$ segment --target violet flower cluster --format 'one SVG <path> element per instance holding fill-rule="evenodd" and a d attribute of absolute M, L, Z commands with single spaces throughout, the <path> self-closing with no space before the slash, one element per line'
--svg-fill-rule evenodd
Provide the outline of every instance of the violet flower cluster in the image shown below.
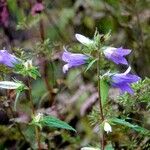
<path fill-rule="evenodd" d="M 130 67 L 123 73 L 118 74 L 120 73 L 111 74 L 109 75 L 111 87 L 112 86 L 120 89 L 122 93 L 127 92 L 131 94 L 133 94 L 134 93 L 131 87 L 131 84 L 140 80 L 141 79 L 139 76 L 128 73 L 131 71 L 131 67 Z M 125 49 L 121 47 L 120 48 L 110 47 L 104 47 L 102 52 L 107 59 L 114 62 L 114 63 L 118 65 L 119 64 L 128 65 L 128 63 L 125 57 L 131 53 L 131 50 L 129 49 Z M 88 61 L 89 57 L 89 56 L 82 54 L 76 54 L 68 52 L 65 48 L 65 50 L 62 56 L 62 60 L 68 63 L 63 66 L 63 72 L 65 73 L 67 72 L 69 68 L 76 67 L 84 64 Z M 93 45 L 95 44 L 95 41 L 88 38 L 80 34 L 76 34 L 75 36 L 77 40 L 81 43 L 86 46 Z"/>

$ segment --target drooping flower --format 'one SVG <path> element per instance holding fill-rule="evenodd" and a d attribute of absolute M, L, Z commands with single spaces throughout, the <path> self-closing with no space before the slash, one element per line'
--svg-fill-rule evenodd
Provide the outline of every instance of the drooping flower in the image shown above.
<path fill-rule="evenodd" d="M 129 73 L 131 69 L 130 65 L 127 70 L 123 73 L 117 73 L 112 75 L 111 78 L 111 85 L 116 88 L 118 88 L 123 92 L 121 93 L 127 92 L 131 94 L 135 93 L 134 92 L 133 90 L 130 86 L 130 84 L 131 84 L 140 80 L 141 78 L 139 76 L 135 75 Z"/>
<path fill-rule="evenodd" d="M 106 47 L 108 48 L 104 49 L 103 54 L 104 52 L 105 57 L 110 60 L 117 64 L 121 64 L 128 65 L 128 63 L 126 59 L 123 57 L 131 53 L 131 50 L 129 49 L 123 49 L 122 47 L 118 48 L 110 47 Z"/>
<path fill-rule="evenodd" d="M 109 123 L 108 122 L 104 122 L 104 131 L 106 131 L 108 135 L 109 132 L 112 132 L 112 129 Z"/>
<path fill-rule="evenodd" d="M 14 67 L 15 64 L 19 63 L 19 59 L 15 56 L 11 54 L 6 50 L 0 50 L 0 64 L 6 65 L 6 66 L 10 67 Z"/>
<path fill-rule="evenodd" d="M 85 64 L 89 58 L 89 57 L 83 54 L 74 53 L 68 52 L 64 47 L 65 52 L 64 50 L 62 57 L 62 60 L 67 63 L 67 65 L 66 63 L 63 67 L 63 72 L 66 73 L 67 72 L 69 68 L 75 67 Z"/>
<path fill-rule="evenodd" d="M 93 40 L 89 39 L 89 38 L 84 36 L 80 34 L 75 34 L 76 39 L 81 43 L 82 43 L 82 44 L 87 46 L 93 44 L 95 42 Z"/>
<path fill-rule="evenodd" d="M 33 16 L 40 13 L 44 10 L 44 5 L 42 3 L 38 2 L 35 4 L 34 4 L 31 10 L 31 13 Z"/>

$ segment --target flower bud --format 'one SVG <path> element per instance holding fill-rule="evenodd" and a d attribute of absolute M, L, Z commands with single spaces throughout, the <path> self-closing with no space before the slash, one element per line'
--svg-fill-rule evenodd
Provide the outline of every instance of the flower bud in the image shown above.
<path fill-rule="evenodd" d="M 112 132 L 112 129 L 109 123 L 107 122 L 105 122 L 104 125 L 104 129 L 107 133 L 108 134 L 110 132 Z"/>

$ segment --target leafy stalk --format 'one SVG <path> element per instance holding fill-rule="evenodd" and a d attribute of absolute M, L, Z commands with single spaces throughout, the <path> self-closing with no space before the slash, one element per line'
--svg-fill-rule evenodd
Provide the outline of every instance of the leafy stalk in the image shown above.
<path fill-rule="evenodd" d="M 100 59 L 101 55 L 99 51 L 98 52 L 98 56 L 97 67 L 97 71 L 98 85 L 98 93 L 99 105 L 100 113 L 101 117 L 100 115 L 100 121 L 101 119 L 103 123 L 104 120 L 104 117 L 102 104 L 101 97 L 100 82 L 100 74 L 99 76 L 100 72 Z M 101 150 L 104 150 L 104 146 L 105 148 L 104 143 L 104 132 L 105 131 L 101 130 L 101 135 L 102 133 L 100 142 L 101 148 Z"/>
<path fill-rule="evenodd" d="M 32 115 L 35 116 L 35 111 L 33 102 L 31 92 L 31 87 L 30 78 L 28 78 L 28 85 L 29 91 L 28 89 L 29 98 L 31 105 L 32 111 Z M 39 129 L 36 125 L 35 127 L 35 130 L 36 138 L 38 145 L 38 150 L 41 150 L 40 140 L 40 136 Z"/>

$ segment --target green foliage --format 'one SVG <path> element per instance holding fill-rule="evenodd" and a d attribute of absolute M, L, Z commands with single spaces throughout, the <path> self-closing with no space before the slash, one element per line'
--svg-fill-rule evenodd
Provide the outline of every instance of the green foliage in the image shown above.
<path fill-rule="evenodd" d="M 68 124 L 66 122 L 62 121 L 57 118 L 50 116 L 45 116 L 41 119 L 43 120 L 40 120 L 40 124 L 43 126 L 46 126 L 52 128 L 59 128 L 69 130 L 75 131 L 76 133 L 76 130 Z"/>
<path fill-rule="evenodd" d="M 123 104 L 126 113 L 131 112 L 136 112 L 136 111 L 138 112 L 140 108 L 139 107 L 140 104 L 143 103 L 146 105 L 146 109 L 149 110 L 150 108 L 150 99 L 149 101 L 150 93 L 150 80 L 149 78 L 145 78 L 144 80 L 134 84 L 132 86 L 134 90 L 134 95 L 124 94 L 119 97 L 118 96 L 118 101 L 122 106 Z"/>
<path fill-rule="evenodd" d="M 104 79 L 106 78 L 101 78 L 100 81 L 100 92 L 102 104 L 104 106 L 106 104 L 108 95 L 109 87 L 109 86 L 106 80 Z"/>
<path fill-rule="evenodd" d="M 35 27 L 33 26 L 37 26 L 37 25 L 40 21 L 43 16 L 41 15 L 36 15 L 38 16 L 33 16 L 35 17 L 30 16 L 22 18 L 23 19 L 19 21 L 17 26 L 17 30 L 24 30 L 28 29 L 29 31 L 29 29 Z"/>
<path fill-rule="evenodd" d="M 59 28 L 63 31 L 69 22 L 74 16 L 75 14 L 74 15 L 74 10 L 70 8 L 65 8 L 63 9 L 62 9 L 60 13 L 60 17 L 58 22 Z"/>
<path fill-rule="evenodd" d="M 29 63 L 31 62 L 26 61 L 28 62 L 21 63 L 16 65 L 14 71 L 15 69 L 15 73 L 22 74 L 20 75 L 32 77 L 33 79 L 37 79 L 36 78 L 41 76 L 39 72 L 37 67 L 33 66 L 31 66 L 33 65 Z"/>
<path fill-rule="evenodd" d="M 33 53 L 34 51 L 35 55 L 40 54 L 44 55 L 45 58 L 50 59 L 51 59 L 51 57 L 53 50 L 52 52 L 53 48 L 53 45 L 50 39 L 48 38 L 46 39 L 42 42 L 37 42 L 36 44 Z"/>
<path fill-rule="evenodd" d="M 40 127 L 44 127 L 55 128 L 59 128 L 69 130 L 76 132 L 76 130 L 68 124 L 65 122 L 55 117 L 51 116 L 39 116 L 39 118 L 35 117 L 32 122 L 31 124 L 33 124 L 34 126 L 34 124 L 39 126 Z"/>
<path fill-rule="evenodd" d="M 94 59 L 90 61 L 85 71 L 86 72 L 90 69 L 97 60 L 98 59 Z"/>
<path fill-rule="evenodd" d="M 113 123 L 122 125 L 130 128 L 136 131 L 141 133 L 142 134 L 149 136 L 150 136 L 150 131 L 144 128 L 137 125 L 132 124 L 126 121 L 124 120 L 126 119 L 112 118 L 108 121 L 111 121 Z"/>
<path fill-rule="evenodd" d="M 78 149 L 85 144 L 95 145 L 99 142 L 98 137 L 98 132 L 94 134 L 95 128 L 92 131 L 89 124 L 96 125 L 102 122 L 99 110 L 96 106 L 90 116 L 90 123 L 86 115 L 81 117 L 78 113 L 77 106 L 82 109 L 82 107 L 96 91 L 95 86 L 97 79 L 95 73 L 96 68 L 95 65 L 96 60 L 92 60 L 88 65 L 86 70 L 86 74 L 82 74 L 81 68 L 70 71 L 64 75 L 60 73 L 62 62 L 58 60 L 62 50 L 62 45 L 66 45 L 70 47 L 70 45 L 74 44 L 73 52 L 80 52 L 89 53 L 95 58 L 96 54 L 93 50 L 96 46 L 91 44 L 90 48 L 78 45 L 74 37 L 74 33 L 80 33 L 92 37 L 96 27 L 100 32 L 100 36 L 97 36 L 96 43 L 100 41 L 106 44 L 105 42 L 110 43 L 115 47 L 125 46 L 132 49 L 132 54 L 129 59 L 129 63 L 133 66 L 135 71 L 142 77 L 150 75 L 150 57 L 149 14 L 149 4 L 148 0 L 128 0 L 124 1 L 114 0 L 107 0 L 103 1 L 97 0 L 87 0 L 83 1 L 79 0 L 73 1 L 64 0 L 51 2 L 48 0 L 42 1 L 45 7 L 43 13 L 35 16 L 31 16 L 31 9 L 37 0 L 32 1 L 18 0 L 4 0 L 4 6 L 8 7 L 9 19 L 9 25 L 0 30 L 1 39 L 0 44 L 8 49 L 24 62 L 17 66 L 14 72 L 19 74 L 15 78 L 23 79 L 20 75 L 29 76 L 35 79 L 40 76 L 37 67 L 29 68 L 24 65 L 27 59 L 32 59 L 36 62 L 42 62 L 39 58 L 40 54 L 47 62 L 49 72 L 47 76 L 50 84 L 53 82 L 50 73 L 56 78 L 56 84 L 54 85 L 54 98 L 56 103 L 51 107 L 49 107 L 49 94 L 44 82 L 41 78 L 34 80 L 34 86 L 31 84 L 33 100 L 35 102 L 35 98 L 43 104 L 38 106 L 34 103 L 35 108 L 35 112 L 40 111 L 47 113 L 52 112 L 56 113 L 65 115 L 66 120 L 73 120 L 80 136 L 80 141 L 74 141 L 76 137 L 69 135 L 65 137 L 62 143 L 60 138 L 65 131 L 61 132 L 57 132 L 57 128 L 49 134 L 46 130 L 40 132 L 41 138 L 41 145 L 43 146 L 45 141 L 50 142 L 50 149 Z M 115 119 L 111 122 L 116 126 L 111 125 L 114 131 L 106 136 L 106 140 L 111 140 L 111 144 L 106 145 L 106 150 L 112 150 L 116 142 L 119 149 L 149 149 L 149 143 L 148 130 L 141 127 L 149 128 L 150 92 L 150 79 L 146 78 L 145 80 L 133 85 L 134 95 L 124 94 L 116 98 L 116 91 L 112 91 L 115 98 L 107 97 L 107 84 L 101 83 L 102 87 L 101 96 L 103 100 L 107 98 L 107 102 L 104 108 L 105 119 Z M 21 149 L 20 144 L 25 149 L 30 149 L 24 146 L 28 145 L 24 140 L 17 129 L 13 127 L 13 123 L 9 121 L 9 126 L 0 126 L 0 149 L 13 149 L 7 143 L 12 143 L 14 149 Z M 0 110 L 0 123 L 6 118 L 1 112 L 6 103 L 11 106 L 15 100 L 14 90 L 7 90 L 7 95 L 4 91 L 0 91 L 0 95 L 4 95 Z M 34 127 L 20 124 L 21 128 L 27 139 L 31 142 L 33 147 L 37 150 Z M 31 118 L 30 109 L 30 104 L 27 91 L 21 98 L 20 104 L 21 108 L 18 108 L 16 113 L 20 118 L 20 112 L 27 113 Z M 0 77 L 1 80 L 8 80 L 14 75 L 13 69 L 0 65 L 1 76 Z M 114 64 L 101 59 L 101 72 L 103 75 L 103 69 L 114 69 Z M 45 40 L 40 43 L 40 38 L 39 23 L 42 18 L 45 35 Z M 55 124 L 52 120 L 43 122 L 44 126 L 51 127 L 55 125 L 60 127 L 59 123 Z M 80 87 L 84 87 L 85 92 L 78 98 L 78 92 Z M 102 35 L 112 29 L 112 35 L 109 40 L 109 36 Z M 50 65 L 57 62 L 55 73 Z M 72 97 L 76 97 L 76 101 L 74 100 L 73 104 L 69 101 Z M 8 115 L 10 120 L 12 116 L 8 107 Z M 15 50 L 15 46 L 24 48 Z M 88 113 L 94 104 L 88 107 Z M 89 84 L 92 88 L 88 89 Z M 57 90 L 61 92 L 55 93 Z M 134 130 L 139 132 L 132 132 Z M 60 142 L 58 145 L 58 139 Z M 119 118 L 124 118 L 119 120 Z"/>

